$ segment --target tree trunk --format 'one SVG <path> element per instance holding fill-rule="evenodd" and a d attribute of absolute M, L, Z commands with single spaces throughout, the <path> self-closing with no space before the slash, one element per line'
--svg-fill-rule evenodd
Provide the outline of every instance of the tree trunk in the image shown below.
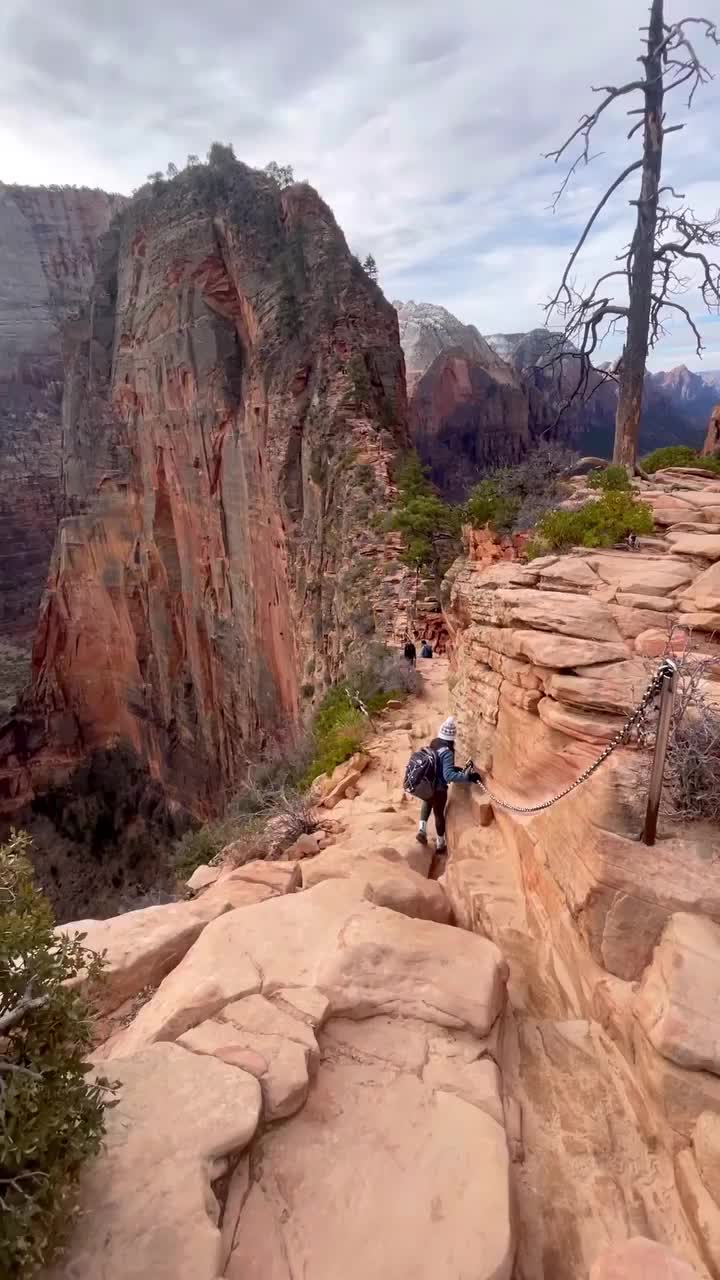
<path fill-rule="evenodd" d="M 648 53 L 643 59 L 646 74 L 644 136 L 642 179 L 632 251 L 627 330 L 620 377 L 613 458 L 613 462 L 623 466 L 632 474 L 636 463 L 643 390 L 648 347 L 653 280 L 656 222 L 662 163 L 663 131 L 663 60 L 659 50 L 664 37 L 664 0 L 652 0 L 648 40 Z"/>

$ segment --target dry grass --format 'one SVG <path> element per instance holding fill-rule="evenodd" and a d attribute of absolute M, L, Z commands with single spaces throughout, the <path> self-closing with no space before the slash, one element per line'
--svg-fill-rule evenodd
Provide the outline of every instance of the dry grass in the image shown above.
<path fill-rule="evenodd" d="M 691 634 L 679 652 L 673 643 L 675 627 L 669 624 L 667 654 L 677 663 L 679 672 L 678 689 L 668 749 L 663 800 L 663 811 L 666 817 L 687 822 L 707 821 L 720 823 L 720 709 L 708 696 L 707 688 L 711 671 L 720 664 L 720 656 L 699 652 Z M 703 638 L 703 644 L 713 647 L 711 639 Z"/>

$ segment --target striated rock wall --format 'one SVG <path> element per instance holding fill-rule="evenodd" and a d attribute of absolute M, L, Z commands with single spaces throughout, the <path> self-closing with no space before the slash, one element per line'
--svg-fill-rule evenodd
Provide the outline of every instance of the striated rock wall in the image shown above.
<path fill-rule="evenodd" d="M 86 299 L 91 283 L 98 239 L 106 230 L 120 199 L 100 191 L 0 186 L 0 467 L 4 481 L 0 495 L 0 638 L 23 642 L 31 637 L 54 541 L 60 505 L 62 360 L 61 325 L 68 313 Z"/>
<path fill-rule="evenodd" d="M 411 434 L 420 457 L 430 466 L 432 477 L 449 496 L 464 497 L 470 485 L 489 467 L 514 463 L 524 455 L 530 442 L 527 391 L 516 372 L 488 349 L 485 356 L 469 356 L 459 348 L 451 348 L 439 354 L 416 385 L 410 407 Z"/>
<path fill-rule="evenodd" d="M 114 741 L 127 743 L 172 793 L 199 810 L 216 802 L 267 743 L 291 734 L 306 705 L 339 672 L 349 646 L 395 633 L 397 594 L 383 584 L 388 550 L 368 518 L 390 502 L 390 463 L 408 441 L 404 371 L 395 311 L 352 258 L 331 212 L 312 189 L 302 184 L 282 192 L 268 178 L 237 164 L 187 171 L 164 191 L 133 202 L 102 244 L 90 307 L 70 330 L 64 410 L 64 519 L 58 535 L 35 643 L 33 692 L 5 756 L 6 803 L 18 805 L 47 767 L 48 751 L 28 760 L 19 741 L 49 725 L 49 752 L 73 758 Z"/>
<path fill-rule="evenodd" d="M 651 743 L 620 748 L 575 792 L 537 814 L 514 814 L 498 801 L 527 807 L 554 796 L 591 765 L 637 704 L 663 651 L 683 651 L 691 634 L 696 651 L 707 656 L 702 687 L 709 701 L 719 706 L 720 645 L 720 482 L 680 469 L 658 474 L 640 495 L 653 506 L 659 536 L 641 540 L 640 550 L 579 551 L 530 562 L 457 563 L 448 579 L 448 619 L 452 635 L 453 696 L 463 755 L 473 755 L 497 801 L 456 788 L 449 814 L 450 865 L 444 880 L 459 923 L 495 940 L 508 960 L 514 1018 L 506 1037 L 504 1069 L 536 1147 L 518 1174 L 521 1274 L 541 1276 L 550 1257 L 558 1280 L 586 1274 L 592 1260 L 617 1232 L 652 1236 L 687 1257 L 702 1275 L 720 1275 L 720 1184 L 712 1180 L 719 1143 L 710 1118 L 720 1107 L 720 895 L 717 876 L 720 830 L 709 823 L 682 824 L 662 815 L 656 845 L 639 842 L 646 802 Z M 541 1178 L 553 1178 L 552 1208 L 538 1217 L 536 1187 Z M 593 1222 L 582 1223 L 582 1203 L 594 1205 Z M 629 1167 L 642 1191 L 638 1198 L 626 1182 Z"/>

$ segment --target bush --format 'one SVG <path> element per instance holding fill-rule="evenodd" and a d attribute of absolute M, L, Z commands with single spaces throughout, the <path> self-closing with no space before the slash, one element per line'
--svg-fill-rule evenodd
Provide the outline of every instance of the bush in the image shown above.
<path fill-rule="evenodd" d="M 529 560 L 553 550 L 565 550 L 574 546 L 593 547 L 609 547 L 632 534 L 640 535 L 653 533 L 652 511 L 649 505 L 635 501 L 630 494 L 623 492 L 608 492 L 600 499 L 589 502 L 577 510 L 555 510 L 548 513 L 540 520 L 533 539 L 528 543 L 527 552 Z"/>
<path fill-rule="evenodd" d="M 84 948 L 81 941 L 55 937 L 50 907 L 34 885 L 27 855 L 29 842 L 26 836 L 13 834 L 0 851 L 0 1161 L 0 1275 L 25 1280 L 50 1261 L 65 1238 L 76 1208 L 76 1183 L 82 1164 L 99 1150 L 104 1130 L 104 1108 L 109 1087 L 105 1081 L 87 1082 L 85 1059 L 91 1045 L 91 1023 L 86 999 L 67 984 L 83 972 L 93 981 L 99 976 L 102 961 Z"/>
<path fill-rule="evenodd" d="M 591 473 L 586 480 L 589 488 L 606 492 L 631 492 L 631 485 L 629 477 L 624 467 L 617 465 L 610 465 L 605 469 Z"/>
<path fill-rule="evenodd" d="M 390 531 L 399 531 L 403 536 L 404 547 L 402 559 L 407 566 L 416 569 L 432 569 L 438 574 L 444 573 L 459 549 L 460 512 L 442 501 L 428 480 L 425 470 L 416 454 L 410 454 L 404 460 L 396 476 L 399 496 L 385 527 Z"/>
<path fill-rule="evenodd" d="M 657 449 L 642 459 L 641 464 L 642 468 L 649 473 L 653 473 L 661 469 L 672 467 L 690 467 L 708 471 L 713 474 L 720 474 L 720 458 L 702 456 L 687 446 L 679 445 L 665 447 Z"/>
<path fill-rule="evenodd" d="M 672 628 L 669 629 L 668 654 L 676 661 L 679 671 L 678 690 L 668 749 L 665 778 L 664 809 L 667 816 L 685 821 L 701 821 L 720 822 L 720 788 L 717 781 L 720 776 L 720 711 L 705 695 L 703 682 L 711 675 L 709 669 L 717 660 L 693 652 L 689 644 L 681 655 L 671 651 Z"/>
<path fill-rule="evenodd" d="M 563 474 L 576 458 L 573 452 L 559 445 L 542 443 L 516 466 L 496 469 L 472 490 L 463 510 L 463 518 L 475 528 L 489 524 L 498 532 L 522 531 L 534 526 L 540 517 L 555 506 L 563 495 Z"/>

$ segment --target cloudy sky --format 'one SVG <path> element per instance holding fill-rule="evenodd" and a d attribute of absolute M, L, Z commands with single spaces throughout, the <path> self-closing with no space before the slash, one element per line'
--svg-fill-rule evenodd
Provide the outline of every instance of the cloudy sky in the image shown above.
<path fill-rule="evenodd" d="M 559 277 L 569 248 L 607 180 L 638 154 L 620 105 L 597 137 L 598 159 L 578 176 L 556 215 L 547 209 L 559 174 L 541 155 L 559 142 L 594 98 L 589 87 L 637 77 L 638 28 L 647 18 L 647 0 L 454 0 L 261 0 L 214 0 L 210 5 L 171 0 L 56 0 L 46 7 L 33 0 L 2 0 L 0 15 L 0 179 L 24 183 L 70 182 L 129 192 L 152 171 L 205 151 L 212 140 L 232 141 L 239 158 L 259 167 L 274 158 L 314 184 L 331 204 L 355 252 L 375 254 L 388 297 L 441 303 L 486 333 L 526 329 L 542 322 L 542 304 Z M 667 174 L 702 216 L 711 216 L 720 205 L 717 121 L 720 108 L 720 48 L 703 50 L 718 76 L 696 99 L 687 129 L 667 139 Z M 631 182 L 613 201 L 580 265 L 578 283 L 607 270 L 627 239 L 628 201 L 635 194 Z M 684 362 L 694 367 L 720 368 L 720 321 L 702 318 L 707 351 L 701 364 L 682 328 L 673 329 L 651 363 L 657 368 Z M 668 19 L 685 16 L 683 0 L 667 0 Z M 685 101 L 677 93 L 671 119 L 688 119 Z M 719 0 L 697 0 L 698 10 L 715 17 Z"/>

